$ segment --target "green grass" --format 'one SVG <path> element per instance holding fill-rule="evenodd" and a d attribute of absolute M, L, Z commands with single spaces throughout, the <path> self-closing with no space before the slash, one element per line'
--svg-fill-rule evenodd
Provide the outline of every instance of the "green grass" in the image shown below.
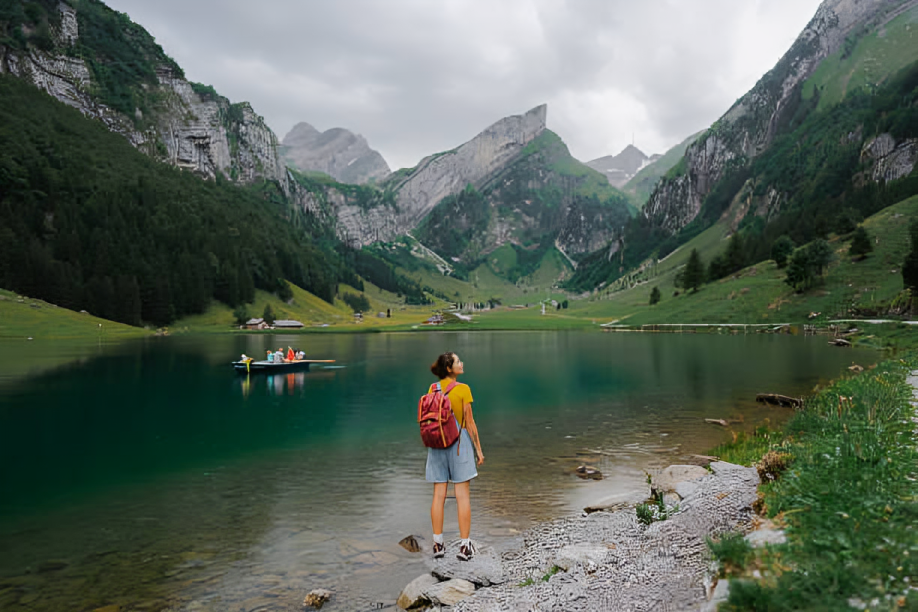
<path fill-rule="evenodd" d="M 918 601 L 908 591 L 918 576 L 918 533 L 913 529 L 918 516 L 918 486 L 913 476 L 918 457 L 918 442 L 914 428 L 915 409 L 910 403 L 913 390 L 905 378 L 918 367 L 918 357 L 914 354 L 882 363 L 875 369 L 842 379 L 807 401 L 805 406 L 785 427 L 781 449 L 792 456 L 792 467 L 775 482 L 762 489 L 768 514 L 787 529 L 788 544 L 756 552 L 761 579 L 732 582 L 729 602 L 721 610 L 847 610 L 850 597 L 868 602 L 877 597 L 881 605 L 870 609 L 914 609 Z"/>
<path fill-rule="evenodd" d="M 715 225 L 653 267 L 624 279 L 623 284 L 631 282 L 636 285 L 618 293 L 608 290 L 571 306 L 572 314 L 608 320 L 618 319 L 627 324 L 672 323 L 804 323 L 811 312 L 823 313 L 823 318 L 846 318 L 855 314 L 866 315 L 881 314 L 903 289 L 900 267 L 909 247 L 907 228 L 909 220 L 918 217 L 918 197 L 912 197 L 865 220 L 864 226 L 877 243 L 873 252 L 863 260 L 855 261 L 847 255 L 848 245 L 847 237 L 831 237 L 830 242 L 836 256 L 822 283 L 802 294 L 797 294 L 784 282 L 785 271 L 777 268 L 773 261 L 760 262 L 726 279 L 705 285 L 697 292 L 674 297 L 673 279 L 679 266 L 683 265 L 692 248 L 697 248 L 705 263 L 726 247 L 725 226 Z M 649 296 L 654 285 L 660 288 L 663 298 L 657 306 L 649 307 Z"/>
<path fill-rule="evenodd" d="M 89 339 L 115 339 L 140 337 L 151 334 L 149 331 L 66 309 L 39 300 L 17 295 L 8 291 L 0 290 L 0 338 L 33 338 L 37 340 L 82 338 Z"/>
<path fill-rule="evenodd" d="M 804 85 L 803 96 L 809 100 L 818 89 L 820 96 L 818 109 L 822 110 L 842 101 L 847 94 L 862 88 L 872 89 L 878 86 L 888 77 L 918 59 L 918 7 L 913 7 L 893 20 L 878 32 L 867 35 L 858 40 L 852 49 L 849 43 L 847 55 L 844 48 L 824 60 Z"/>

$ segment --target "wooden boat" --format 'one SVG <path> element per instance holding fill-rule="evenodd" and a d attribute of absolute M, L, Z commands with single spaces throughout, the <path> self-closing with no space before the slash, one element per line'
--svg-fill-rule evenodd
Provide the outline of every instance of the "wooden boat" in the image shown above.
<path fill-rule="evenodd" d="M 311 364 L 320 363 L 334 363 L 336 360 L 314 360 L 310 359 L 296 360 L 288 362 L 271 362 L 264 360 L 253 360 L 249 360 L 232 362 L 234 369 L 239 373 L 283 373 L 309 370 Z"/>

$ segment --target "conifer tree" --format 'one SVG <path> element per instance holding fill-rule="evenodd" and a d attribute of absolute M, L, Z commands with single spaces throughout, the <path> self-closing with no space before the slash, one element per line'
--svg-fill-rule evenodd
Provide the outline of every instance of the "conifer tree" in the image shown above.
<path fill-rule="evenodd" d="M 661 298 L 661 293 L 659 287 L 655 286 L 651 291 L 649 303 L 651 306 L 655 305 L 660 302 Z"/>
<path fill-rule="evenodd" d="M 858 226 L 852 236 L 849 253 L 853 256 L 859 258 L 863 258 L 873 250 L 873 245 L 869 235 L 863 227 L 864 226 Z"/>
<path fill-rule="evenodd" d="M 696 292 L 703 283 L 705 274 L 704 267 L 697 249 L 693 249 L 683 271 L 683 278 L 682 283 L 685 289 Z"/>

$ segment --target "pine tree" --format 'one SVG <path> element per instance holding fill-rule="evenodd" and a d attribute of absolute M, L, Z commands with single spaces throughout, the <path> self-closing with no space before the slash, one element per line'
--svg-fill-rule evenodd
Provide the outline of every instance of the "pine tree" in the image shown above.
<path fill-rule="evenodd" d="M 904 262 L 902 268 L 902 274 L 905 287 L 911 290 L 913 296 L 918 295 L 918 221 L 914 221 L 911 225 L 909 229 L 911 240 L 911 249 Z"/>
<path fill-rule="evenodd" d="M 682 283 L 685 289 L 690 289 L 695 293 L 704 282 L 704 277 L 705 273 L 703 264 L 699 255 L 697 249 L 693 249 L 683 271 L 683 278 Z"/>
<path fill-rule="evenodd" d="M 651 291 L 649 304 L 652 306 L 660 302 L 661 298 L 661 293 L 659 287 L 655 286 Z"/>
<path fill-rule="evenodd" d="M 863 226 L 858 226 L 852 236 L 849 252 L 850 255 L 861 259 L 871 252 L 873 249 L 872 241 Z"/>

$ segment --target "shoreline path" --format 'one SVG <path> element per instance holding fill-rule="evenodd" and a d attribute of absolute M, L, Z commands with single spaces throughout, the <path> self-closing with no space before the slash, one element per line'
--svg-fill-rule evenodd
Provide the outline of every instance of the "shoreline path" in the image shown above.
<path fill-rule="evenodd" d="M 431 573 L 420 577 L 404 589 L 401 607 L 429 599 L 436 611 L 440 605 L 457 612 L 524 611 L 593 611 L 706 610 L 718 599 L 718 592 L 711 601 L 713 569 L 705 540 L 708 536 L 748 529 L 752 522 L 759 478 L 756 469 L 715 461 L 710 474 L 674 485 L 679 496 L 678 511 L 668 519 L 645 525 L 638 521 L 633 507 L 560 519 L 534 527 L 498 549 L 484 547 L 471 563 L 463 563 L 453 559 L 455 543 L 450 545 L 445 559 L 428 561 Z"/>

